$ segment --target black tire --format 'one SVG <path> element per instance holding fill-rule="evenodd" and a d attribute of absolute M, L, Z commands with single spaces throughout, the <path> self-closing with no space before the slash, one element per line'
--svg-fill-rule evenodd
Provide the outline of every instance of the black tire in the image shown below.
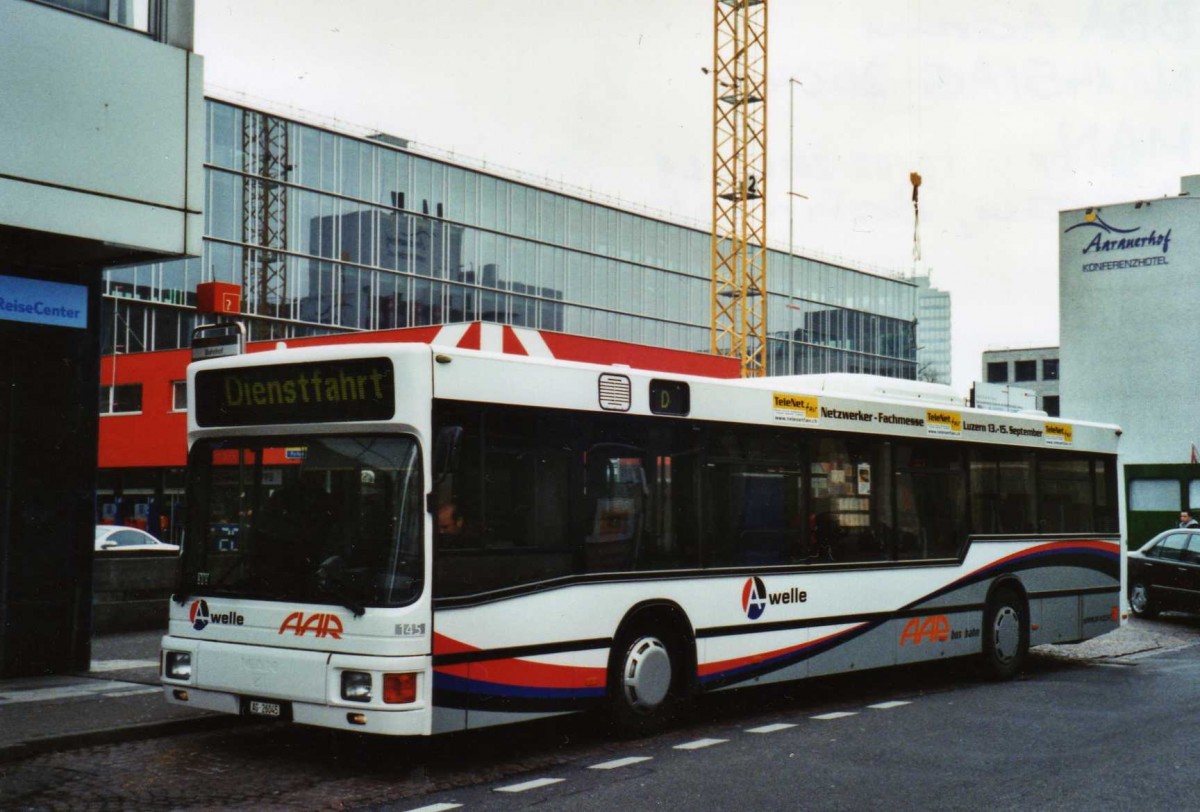
<path fill-rule="evenodd" d="M 676 715 L 683 701 L 685 680 L 681 643 L 678 637 L 665 628 L 649 624 L 635 626 L 621 632 L 615 641 L 610 656 L 608 682 L 609 718 L 616 732 L 623 736 L 645 736 L 662 730 Z"/>
<path fill-rule="evenodd" d="M 1143 581 L 1139 580 L 1132 583 L 1129 590 L 1129 602 L 1130 608 L 1134 615 L 1140 618 L 1152 618 L 1158 615 L 1158 608 L 1152 602 L 1150 598 L 1149 586 Z"/>
<path fill-rule="evenodd" d="M 990 597 L 983 615 L 983 668 L 986 675 L 992 679 L 1003 680 L 1011 679 L 1022 670 L 1029 647 L 1029 630 L 1027 612 L 1024 601 L 1011 589 L 1000 589 Z"/>

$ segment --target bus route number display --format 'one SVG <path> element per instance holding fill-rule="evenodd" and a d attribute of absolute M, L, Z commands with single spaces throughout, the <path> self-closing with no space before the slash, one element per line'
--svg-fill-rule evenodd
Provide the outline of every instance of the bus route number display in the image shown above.
<path fill-rule="evenodd" d="M 272 424 L 388 420 L 395 415 L 394 371 L 392 363 L 386 358 L 347 360 L 208 370 L 197 372 L 195 380 L 195 417 L 198 426 L 238 426 Z"/>

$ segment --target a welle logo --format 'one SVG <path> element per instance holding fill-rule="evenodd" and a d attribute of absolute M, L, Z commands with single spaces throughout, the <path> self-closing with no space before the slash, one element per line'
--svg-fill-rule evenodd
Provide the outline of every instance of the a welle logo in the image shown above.
<path fill-rule="evenodd" d="M 1153 247 L 1160 248 L 1163 255 L 1169 252 L 1172 232 L 1169 228 L 1165 233 L 1160 233 L 1154 228 L 1148 234 L 1142 233 L 1141 227 L 1125 229 L 1116 227 L 1103 220 L 1097 212 L 1087 212 L 1083 222 L 1067 228 L 1064 233 L 1069 233 L 1077 229 L 1094 230 L 1096 231 L 1082 251 L 1084 255 Z"/>
<path fill-rule="evenodd" d="M 209 624 L 224 625 L 234 625 L 239 626 L 244 625 L 244 617 L 236 612 L 216 613 L 210 612 L 207 602 L 203 600 L 194 600 L 190 606 L 189 613 L 189 620 L 196 631 L 203 631 Z"/>
<path fill-rule="evenodd" d="M 760 577 L 751 577 L 745 581 L 742 592 L 742 609 L 749 620 L 756 620 L 762 617 L 768 605 L 784 605 L 796 603 L 805 603 L 807 599 L 807 592 L 796 587 L 780 592 L 768 592 L 764 582 Z"/>

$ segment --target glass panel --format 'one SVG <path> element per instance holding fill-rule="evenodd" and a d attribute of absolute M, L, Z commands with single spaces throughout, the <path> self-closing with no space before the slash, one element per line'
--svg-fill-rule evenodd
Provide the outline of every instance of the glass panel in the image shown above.
<path fill-rule="evenodd" d="M 207 110 L 209 133 L 207 148 L 206 161 L 219 166 L 234 169 L 241 169 L 235 163 L 235 150 L 240 149 L 240 110 L 238 116 L 239 120 L 235 127 L 235 109 L 226 105 L 217 103 L 209 103 Z"/>
<path fill-rule="evenodd" d="M 955 557 L 966 538 L 967 517 L 966 482 L 960 448 L 945 443 L 898 443 L 895 449 L 895 481 L 898 536 L 898 558 L 903 559 L 934 559 Z"/>
<path fill-rule="evenodd" d="M 448 171 L 447 182 L 447 204 L 445 214 L 447 218 L 460 221 L 465 220 L 466 206 L 466 175 L 465 171 L 451 166 Z"/>
<path fill-rule="evenodd" d="M 1153 557 L 1171 560 L 1181 560 L 1184 550 L 1188 544 L 1188 534 L 1173 534 L 1168 536 L 1154 548 Z"/>
<path fill-rule="evenodd" d="M 422 589 L 423 560 L 421 527 L 424 508 L 416 443 L 406 438 L 368 436 L 309 438 L 295 436 L 276 440 L 267 438 L 198 442 L 190 457 L 188 489 L 191 519 L 183 558 L 184 582 L 191 595 L 210 595 L 344 606 L 358 616 L 369 605 L 398 605 L 414 601 Z"/>
<path fill-rule="evenodd" d="M 457 469 L 440 483 L 438 495 L 435 582 L 439 596 L 474 593 L 571 574 L 576 566 L 576 556 L 570 542 L 571 433 L 569 420 L 559 416 L 514 409 L 497 410 L 482 414 L 464 407 L 461 414 L 448 410 L 441 418 L 463 428 Z"/>
<path fill-rule="evenodd" d="M 482 176 L 478 178 L 480 199 L 479 223 L 483 228 L 495 229 L 497 220 L 496 201 L 496 179 L 489 176 Z"/>
<path fill-rule="evenodd" d="M 1034 533 L 1033 511 L 1034 507 L 1033 462 L 1030 452 L 998 448 L 973 450 L 970 467 L 972 524 L 974 533 L 989 534 Z"/>
<path fill-rule="evenodd" d="M 1139 479 L 1130 482 L 1129 509 L 1134 510 L 1177 511 L 1182 509 L 1180 502 L 1181 496 L 1179 483 L 1175 480 Z"/>
<path fill-rule="evenodd" d="M 336 191 L 337 185 L 338 168 L 336 154 L 338 138 L 332 133 L 320 130 L 318 134 L 321 154 L 319 189 L 326 191 Z"/>
<path fill-rule="evenodd" d="M 1042 459 L 1039 465 L 1039 532 L 1092 532 L 1094 521 L 1091 474 L 1089 461 L 1085 459 Z"/>
<path fill-rule="evenodd" d="M 378 204 L 395 207 L 394 195 L 396 191 L 396 177 L 399 170 L 399 154 L 391 149 L 380 149 L 378 156 L 378 170 L 375 174 L 373 180 L 374 193 L 373 198 Z"/>
<path fill-rule="evenodd" d="M 338 145 L 340 156 L 340 181 L 338 189 L 343 195 L 357 198 L 363 196 L 360 179 L 360 162 L 361 158 L 358 142 L 343 138 L 338 138 Z"/>

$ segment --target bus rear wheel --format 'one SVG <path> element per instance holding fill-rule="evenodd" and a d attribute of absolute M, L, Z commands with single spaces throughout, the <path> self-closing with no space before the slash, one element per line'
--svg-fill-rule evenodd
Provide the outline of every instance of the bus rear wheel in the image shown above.
<path fill-rule="evenodd" d="M 624 735 L 646 735 L 661 730 L 673 718 L 681 703 L 681 660 L 674 637 L 657 629 L 636 628 L 619 636 L 614 644 L 610 658 L 608 693 L 611 719 L 618 733 Z"/>
<path fill-rule="evenodd" d="M 983 617 L 983 666 L 986 675 L 997 680 L 1010 679 L 1019 673 L 1024 664 L 1029 645 L 1029 632 L 1024 602 L 1012 589 L 1001 589 L 989 598 Z"/>

